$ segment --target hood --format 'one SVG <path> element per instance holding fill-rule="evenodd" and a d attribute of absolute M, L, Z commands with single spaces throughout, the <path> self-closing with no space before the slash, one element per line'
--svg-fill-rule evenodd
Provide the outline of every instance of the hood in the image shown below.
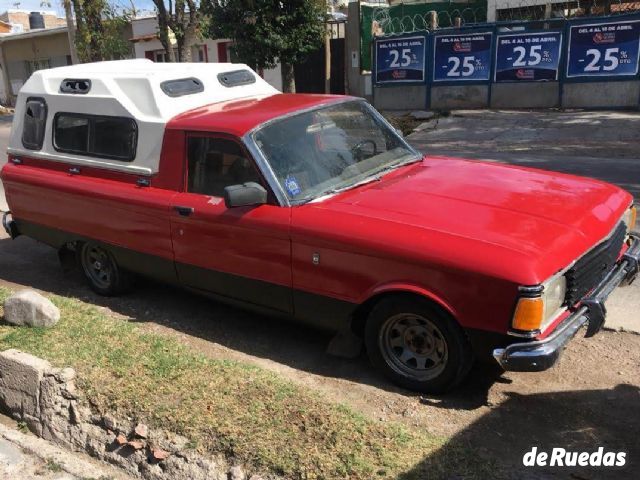
<path fill-rule="evenodd" d="M 522 268 L 527 270 L 525 277 L 532 283 L 540 282 L 565 267 L 605 238 L 617 224 L 632 199 L 630 194 L 613 185 L 590 179 L 545 171 L 486 162 L 439 157 L 426 157 L 420 162 L 391 172 L 378 181 L 343 193 L 319 203 L 313 207 L 331 212 L 337 222 L 343 214 L 377 221 L 378 228 L 398 232 L 408 227 L 433 234 L 430 241 L 420 234 L 422 251 L 437 243 L 441 254 L 447 243 L 458 251 L 443 253 L 469 259 L 485 256 L 480 262 L 509 262 L 516 258 L 523 259 Z M 461 247 L 472 251 L 460 254 Z M 407 241 L 396 236 L 398 243 Z M 494 257 L 487 261 L 486 254 Z"/>

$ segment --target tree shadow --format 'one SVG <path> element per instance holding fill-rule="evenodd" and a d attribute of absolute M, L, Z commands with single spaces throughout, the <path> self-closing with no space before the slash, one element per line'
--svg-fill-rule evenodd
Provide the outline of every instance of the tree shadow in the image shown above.
<path fill-rule="evenodd" d="M 620 384 L 611 390 L 591 390 L 554 392 L 524 395 L 509 392 L 505 401 L 452 438 L 443 446 L 401 477 L 402 480 L 438 478 L 456 479 L 471 478 L 486 478 L 488 470 L 493 479 L 564 479 L 573 480 L 620 479 L 637 479 L 640 472 L 640 441 L 638 435 L 640 428 L 640 390 L 636 385 Z M 573 466 L 553 467 L 547 466 L 524 467 L 522 457 L 534 447 L 551 454 L 554 448 L 562 448 L 570 452 L 597 452 L 599 447 L 603 447 L 604 452 L 626 452 L 626 464 L 622 467 L 587 467 Z M 458 461 L 457 454 L 471 450 L 477 453 L 479 463 Z M 443 476 L 433 472 L 446 472 Z"/>

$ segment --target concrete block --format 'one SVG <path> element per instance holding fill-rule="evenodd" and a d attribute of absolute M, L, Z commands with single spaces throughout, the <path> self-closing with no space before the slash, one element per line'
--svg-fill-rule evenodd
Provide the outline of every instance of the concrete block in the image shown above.
<path fill-rule="evenodd" d="M 423 85 L 416 86 L 374 87 L 374 106 L 380 110 L 421 110 L 425 108 L 426 103 L 427 87 Z"/>
<path fill-rule="evenodd" d="M 39 417 L 39 407 L 40 385 L 41 381 L 46 374 L 52 368 L 49 362 L 20 351 L 11 349 L 0 353 L 0 407 L 13 415 Z"/>
<path fill-rule="evenodd" d="M 566 83 L 563 88 L 562 107 L 565 108 L 640 108 L 640 81 L 620 81 L 577 83 Z"/>
<path fill-rule="evenodd" d="M 487 108 L 489 100 L 489 85 L 456 85 L 454 86 L 433 86 L 431 89 L 431 102 L 430 109 L 435 110 L 470 109 L 479 108 Z"/>
<path fill-rule="evenodd" d="M 559 89 L 559 82 L 539 82 L 535 83 L 529 82 L 527 83 L 500 83 L 492 85 L 491 100 L 491 108 L 555 108 L 560 106 Z"/>

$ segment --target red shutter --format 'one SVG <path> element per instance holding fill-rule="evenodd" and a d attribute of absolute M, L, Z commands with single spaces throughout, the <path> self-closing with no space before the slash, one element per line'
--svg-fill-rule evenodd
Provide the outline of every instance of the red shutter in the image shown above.
<path fill-rule="evenodd" d="M 227 62 L 228 62 L 227 50 L 227 46 L 230 42 L 221 42 L 217 44 L 218 54 L 218 62 L 222 63 Z"/>
<path fill-rule="evenodd" d="M 153 61 L 155 61 L 154 52 L 153 50 L 147 50 L 149 51 L 145 51 L 145 58 L 149 59 Z"/>

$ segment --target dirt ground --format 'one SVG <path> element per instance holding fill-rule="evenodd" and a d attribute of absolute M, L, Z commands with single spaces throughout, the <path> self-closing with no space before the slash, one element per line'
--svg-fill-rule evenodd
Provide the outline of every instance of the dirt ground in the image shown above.
<path fill-rule="evenodd" d="M 395 421 L 445 437 L 456 446 L 479 446 L 502 467 L 513 468 L 518 478 L 528 473 L 521 466 L 522 457 L 532 446 L 573 448 L 577 451 L 593 451 L 600 446 L 629 452 L 632 463 L 624 470 L 587 472 L 575 477 L 576 471 L 533 471 L 534 478 L 632 478 L 631 472 L 640 472 L 640 444 L 637 433 L 640 427 L 640 335 L 606 330 L 592 339 L 575 338 L 558 365 L 543 374 L 502 373 L 491 365 L 478 365 L 472 371 L 468 381 L 455 391 L 443 397 L 426 397 L 394 387 L 372 370 L 364 354 L 351 361 L 328 356 L 324 352 L 329 336 L 300 326 L 230 308 L 172 287 L 142 280 L 133 293 L 119 298 L 100 298 L 87 288 L 78 273 L 62 274 L 55 251 L 24 236 L 13 241 L 3 236 L 0 240 L 0 284 L 13 288 L 28 286 L 47 292 L 76 297 L 104 307 L 124 319 L 140 323 L 150 330 L 176 336 L 192 347 L 212 357 L 246 361 L 277 372 L 294 381 L 312 388 L 328 399 L 344 403 L 381 422 Z"/>

